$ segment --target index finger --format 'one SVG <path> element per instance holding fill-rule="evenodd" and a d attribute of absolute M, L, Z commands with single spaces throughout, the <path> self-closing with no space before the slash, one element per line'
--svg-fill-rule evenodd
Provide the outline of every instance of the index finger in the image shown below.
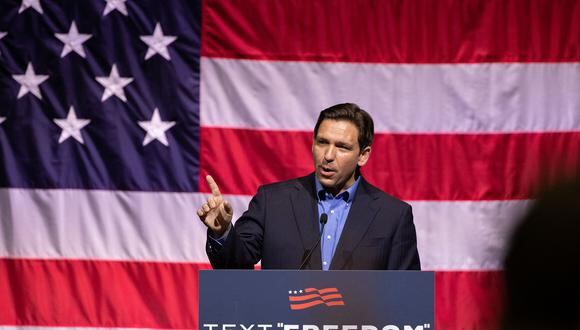
<path fill-rule="evenodd" d="M 213 196 L 217 197 L 221 197 L 221 193 L 217 184 L 211 175 L 207 175 L 206 178 L 206 180 L 211 190 Z"/>

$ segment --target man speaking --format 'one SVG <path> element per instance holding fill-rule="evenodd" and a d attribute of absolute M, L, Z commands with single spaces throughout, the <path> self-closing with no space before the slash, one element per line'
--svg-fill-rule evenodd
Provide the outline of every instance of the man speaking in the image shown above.
<path fill-rule="evenodd" d="M 216 183 L 210 175 L 206 178 L 213 194 L 196 213 L 208 228 L 206 250 L 213 268 L 252 268 L 260 260 L 263 269 L 364 270 L 420 270 L 420 262 L 416 244 L 416 234 L 410 205 L 387 194 L 370 184 L 360 175 L 360 168 L 366 164 L 369 158 L 374 135 L 374 124 L 369 114 L 354 104 L 346 103 L 333 106 L 322 111 L 315 126 L 312 150 L 315 172 L 307 176 L 260 187 L 250 203 L 248 210 L 232 225 L 233 208 L 222 196 Z"/>

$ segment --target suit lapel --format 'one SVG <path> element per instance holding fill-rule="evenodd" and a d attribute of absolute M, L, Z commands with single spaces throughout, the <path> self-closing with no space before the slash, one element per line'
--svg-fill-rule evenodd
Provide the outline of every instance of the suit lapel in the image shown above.
<path fill-rule="evenodd" d="M 291 200 L 296 222 L 301 238 L 304 250 L 310 249 L 316 242 L 320 235 L 320 229 L 316 220 L 318 218 L 317 199 L 315 193 L 314 178 L 313 174 L 298 180 L 296 184 L 296 189 L 291 196 Z M 319 245 L 312 255 L 310 262 L 306 269 L 322 269 L 321 260 L 321 252 Z"/>
<path fill-rule="evenodd" d="M 362 177 L 354 199 L 351 210 L 350 210 L 337 247 L 332 260 L 330 270 L 336 270 L 345 268 L 349 270 L 348 263 L 355 248 L 362 239 L 367 231 L 376 214 L 377 209 L 373 207 L 374 196 L 369 192 L 366 181 Z"/>

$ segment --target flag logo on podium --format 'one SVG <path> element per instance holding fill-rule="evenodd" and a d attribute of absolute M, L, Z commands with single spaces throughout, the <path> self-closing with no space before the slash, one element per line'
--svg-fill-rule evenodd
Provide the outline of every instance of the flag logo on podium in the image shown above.
<path fill-rule="evenodd" d="M 311 288 L 305 288 L 307 289 L 299 290 L 289 291 L 289 301 L 291 310 L 304 310 L 319 305 L 324 305 L 329 307 L 344 306 L 345 304 L 342 295 L 337 288 L 325 288 L 321 289 Z"/>

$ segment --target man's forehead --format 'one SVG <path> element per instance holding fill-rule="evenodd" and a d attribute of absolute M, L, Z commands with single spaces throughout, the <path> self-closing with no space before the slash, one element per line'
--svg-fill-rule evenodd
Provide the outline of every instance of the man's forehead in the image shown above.
<path fill-rule="evenodd" d="M 324 119 L 320 124 L 318 131 L 318 136 L 322 135 L 320 134 L 327 135 L 329 134 L 346 136 L 353 135 L 354 137 L 358 137 L 358 129 L 355 124 L 348 120 L 338 119 L 339 120 L 333 119 Z"/>
<path fill-rule="evenodd" d="M 324 119 L 320 124 L 318 130 L 318 134 L 313 138 L 322 138 L 334 140 L 338 142 L 349 144 L 358 144 L 358 129 L 355 124 L 348 120 L 340 119 L 339 120 L 333 119 Z"/>

